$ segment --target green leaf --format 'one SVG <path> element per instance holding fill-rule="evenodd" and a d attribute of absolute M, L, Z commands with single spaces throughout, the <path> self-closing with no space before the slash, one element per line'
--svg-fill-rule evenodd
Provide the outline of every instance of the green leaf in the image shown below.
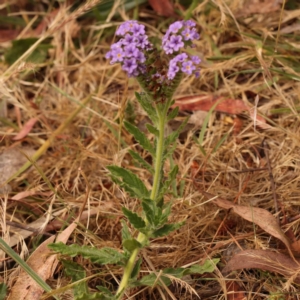
<path fill-rule="evenodd" d="M 144 199 L 143 198 L 142 203 L 143 210 L 148 221 L 151 225 L 154 225 L 155 221 L 156 209 L 156 205 L 155 201 L 154 201 L 150 199 Z"/>
<path fill-rule="evenodd" d="M 188 119 L 187 117 L 181 124 L 176 131 L 172 132 L 169 136 L 166 137 L 164 145 L 165 152 L 163 157 L 163 161 L 164 161 L 169 157 L 172 155 L 176 148 L 176 144 L 175 142 L 177 139 L 180 133 L 183 129 L 187 123 Z M 174 145 L 171 145 L 172 144 Z"/>
<path fill-rule="evenodd" d="M 122 244 L 125 249 L 131 253 L 135 250 L 135 249 L 140 248 L 142 247 L 141 243 L 140 243 L 135 239 L 132 238 L 132 239 L 123 240 Z"/>
<path fill-rule="evenodd" d="M 123 220 L 121 220 L 122 228 L 121 235 L 122 233 L 122 240 L 131 239 L 132 237 L 128 227 L 125 221 Z"/>
<path fill-rule="evenodd" d="M 179 222 L 181 223 L 167 224 L 166 224 L 152 233 L 152 237 L 156 238 L 157 237 L 161 237 L 167 235 L 171 232 L 180 228 L 184 223 L 185 222 Z"/>
<path fill-rule="evenodd" d="M 0 300 L 4 300 L 6 297 L 7 292 L 7 288 L 6 284 L 2 283 L 0 283 Z"/>
<path fill-rule="evenodd" d="M 177 116 L 179 111 L 179 107 L 178 106 L 176 107 L 168 114 L 167 119 L 168 121 L 172 120 Z"/>
<path fill-rule="evenodd" d="M 149 96 L 148 97 L 146 93 L 135 93 L 137 99 L 139 103 L 152 121 L 155 125 L 157 123 L 158 119 L 155 109 L 152 105 L 152 102 Z"/>
<path fill-rule="evenodd" d="M 146 127 L 150 133 L 151 133 L 157 137 L 159 136 L 159 132 L 156 127 L 155 127 L 152 125 L 148 123 L 147 122 Z"/>
<path fill-rule="evenodd" d="M 110 295 L 101 293 L 94 293 L 92 294 L 83 294 L 79 296 L 76 297 L 75 300 L 117 300 L 117 299 L 111 292 Z"/>
<path fill-rule="evenodd" d="M 225 133 L 221 139 L 219 140 L 217 144 L 214 148 L 212 152 L 213 153 L 217 152 L 217 151 L 223 143 L 227 138 L 229 134 L 230 133 Z"/>
<path fill-rule="evenodd" d="M 165 274 L 173 276 L 177 278 L 182 278 L 185 274 L 185 272 L 189 269 L 185 268 L 167 268 L 163 270 L 163 274 Z"/>
<path fill-rule="evenodd" d="M 152 175 L 154 174 L 154 170 L 152 166 L 141 157 L 138 153 L 133 151 L 134 150 L 128 150 L 129 153 L 137 163 L 138 163 L 145 169 L 149 171 Z"/>
<path fill-rule="evenodd" d="M 162 224 L 166 223 L 170 214 L 172 205 L 172 201 L 168 202 L 168 203 L 164 205 L 164 207 L 160 220 L 160 224 Z"/>
<path fill-rule="evenodd" d="M 219 263 L 220 259 L 216 258 L 212 259 L 207 259 L 204 263 L 203 265 L 192 265 L 189 269 L 189 274 L 200 274 L 209 273 L 213 272 L 216 268 L 216 264 Z"/>
<path fill-rule="evenodd" d="M 135 286 L 145 286 L 154 287 L 155 283 L 156 284 L 160 286 L 162 285 L 161 282 L 161 281 L 167 286 L 168 286 L 172 283 L 170 279 L 164 276 L 160 276 L 158 281 L 156 274 L 152 273 L 143 277 L 139 280 L 134 283 Z"/>
<path fill-rule="evenodd" d="M 146 198 L 149 196 L 149 192 L 144 184 L 135 174 L 130 171 L 120 167 L 112 165 L 113 166 L 108 166 L 107 168 L 111 173 L 113 177 L 118 177 L 122 178 L 123 181 L 118 183 L 126 190 L 126 191 L 130 193 L 131 196 L 141 198 L 139 199 Z"/>
<path fill-rule="evenodd" d="M 140 257 L 136 262 L 132 272 L 131 275 L 131 279 L 132 279 L 136 280 L 138 275 L 140 271 L 140 267 L 142 262 L 142 260 Z"/>
<path fill-rule="evenodd" d="M 178 165 L 174 165 L 173 169 L 170 172 L 168 176 L 168 178 L 163 184 L 162 188 L 160 190 L 160 194 L 159 192 L 158 199 L 159 199 L 165 195 L 170 186 L 176 178 L 178 171 L 179 170 Z"/>
<path fill-rule="evenodd" d="M 64 260 L 62 260 L 62 262 L 66 276 L 71 277 L 73 283 L 82 279 L 86 278 L 86 273 L 84 268 L 80 265 L 72 261 Z M 86 281 L 82 281 L 78 283 L 73 285 L 73 290 L 75 298 L 76 299 L 78 295 L 79 296 L 83 294 L 87 294 L 89 293 L 87 283 Z"/>
<path fill-rule="evenodd" d="M 27 38 L 25 39 L 21 39 L 12 41 L 12 47 L 8 49 L 7 50 L 5 54 L 5 61 L 10 65 L 11 65 L 31 47 L 38 39 L 36 38 Z M 27 58 L 26 61 L 36 63 L 36 64 L 44 62 L 48 54 L 48 49 L 53 47 L 51 45 L 46 42 L 45 42 L 38 45 Z"/>
<path fill-rule="evenodd" d="M 138 129 L 137 127 L 132 124 L 128 122 L 124 121 L 124 125 L 128 132 L 131 133 L 141 146 L 150 153 L 150 154 L 155 155 L 155 150 L 152 145 L 151 143 L 143 132 Z"/>
<path fill-rule="evenodd" d="M 146 224 L 144 220 L 139 216 L 135 213 L 131 211 L 124 207 L 122 207 L 123 214 L 127 217 L 129 221 L 133 226 L 135 228 L 138 230 L 144 229 L 146 226 Z"/>
<path fill-rule="evenodd" d="M 198 141 L 198 143 L 201 148 L 200 148 L 203 153 L 204 150 L 204 155 L 206 155 L 206 153 L 202 145 L 204 141 L 204 137 L 207 127 L 209 119 L 212 114 L 213 111 L 220 102 L 222 100 L 219 100 L 211 107 L 203 122 L 199 136 Z"/>
<path fill-rule="evenodd" d="M 94 247 L 84 246 L 76 245 L 78 244 L 66 245 L 61 242 L 57 243 L 53 243 L 48 245 L 50 249 L 63 255 L 67 255 L 73 257 L 81 254 L 84 258 L 89 259 L 94 263 L 103 264 L 123 264 L 124 256 L 123 254 L 112 248 L 105 247 L 100 249 Z"/>

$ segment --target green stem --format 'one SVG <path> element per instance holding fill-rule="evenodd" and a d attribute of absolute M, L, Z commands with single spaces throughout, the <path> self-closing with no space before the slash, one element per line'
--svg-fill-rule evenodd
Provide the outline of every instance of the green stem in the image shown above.
<path fill-rule="evenodd" d="M 162 165 L 164 149 L 164 134 L 167 117 L 166 117 L 169 106 L 169 101 L 161 111 L 162 106 L 157 104 L 156 109 L 158 118 L 158 122 L 157 126 L 159 131 L 159 135 L 157 139 L 156 151 L 155 164 L 155 171 L 153 181 L 153 185 L 150 197 L 153 201 L 155 201 L 159 191 L 160 182 L 162 170 L 163 165 Z M 135 264 L 136 259 L 139 253 L 140 249 L 136 248 L 132 253 L 124 269 L 123 276 L 118 288 L 117 293 L 117 299 L 121 299 L 128 285 L 129 280 L 133 269 Z M 142 233 L 138 233 L 137 241 L 143 245 L 147 241 L 148 237 Z"/>
<path fill-rule="evenodd" d="M 155 201 L 159 190 L 159 186 L 161 178 L 162 164 L 164 148 L 164 135 L 166 119 L 166 112 L 167 104 L 162 112 L 159 111 L 160 106 L 157 107 L 158 123 L 159 136 L 157 139 L 156 152 L 155 163 L 155 167 L 154 165 L 155 172 L 153 180 L 153 185 L 151 193 L 150 198 Z"/>

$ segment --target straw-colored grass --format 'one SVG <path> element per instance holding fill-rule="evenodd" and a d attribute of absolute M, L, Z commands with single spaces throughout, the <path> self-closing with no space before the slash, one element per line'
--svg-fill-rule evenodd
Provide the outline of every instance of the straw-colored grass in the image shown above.
<path fill-rule="evenodd" d="M 199 135 L 199 128 L 190 123 L 187 131 L 181 135 L 173 162 L 179 166 L 178 184 L 184 187 L 174 203 L 170 221 L 186 221 L 182 228 L 166 237 L 156 239 L 140 253 L 143 258 L 142 275 L 169 267 L 189 266 L 217 256 L 222 260 L 214 273 L 194 276 L 180 280 L 172 278 L 172 286 L 129 290 L 127 299 L 199 299 L 233 299 L 227 292 L 226 283 L 229 279 L 222 275 L 222 268 L 232 256 L 230 249 L 271 249 L 282 252 L 284 247 L 274 238 L 251 223 L 232 213 L 219 208 L 202 196 L 203 190 L 239 204 L 263 208 L 278 216 L 284 231 L 299 238 L 300 194 L 300 103 L 299 64 L 300 52 L 298 20 L 300 15 L 299 4 L 293 1 L 299 10 L 284 9 L 262 14 L 247 14 L 246 1 L 203 1 L 194 12 L 194 18 L 201 29 L 201 36 L 196 49 L 203 59 L 200 79 L 185 78 L 176 93 L 176 98 L 195 94 L 240 99 L 267 119 L 270 129 L 262 129 L 254 124 L 248 113 L 237 116 L 241 122 L 241 128 L 233 128 L 234 115 L 215 112 L 210 117 L 202 146 L 205 150 L 205 156 L 195 140 Z M 25 229 L 41 216 L 60 212 L 52 222 L 44 225 L 44 232 L 32 234 L 14 249 L 26 258 L 48 234 L 56 234 L 72 216 L 76 216 L 86 196 L 88 200 L 85 208 L 87 216 L 69 239 L 70 243 L 121 248 L 121 231 L 122 206 L 137 210 L 138 201 L 131 198 L 111 182 L 105 166 L 115 164 L 128 168 L 140 176 L 150 189 L 149 174 L 135 166 L 126 150 L 141 149 L 118 122 L 129 117 L 125 110 L 129 102 L 133 105 L 136 125 L 142 128 L 147 120 L 134 98 L 134 92 L 139 89 L 137 82 L 127 78 L 120 66 L 110 65 L 104 57 L 114 39 L 113 32 L 120 21 L 132 18 L 132 12 L 125 12 L 116 4 L 104 23 L 84 16 L 100 1 L 90 1 L 71 14 L 66 5 L 59 6 L 59 12 L 38 37 L 37 45 L 50 36 L 51 44 L 46 62 L 37 65 L 24 60 L 34 49 L 35 45 L 11 67 L 1 61 L 0 70 L 1 117 L 11 123 L 0 122 L 0 152 L 5 152 L 26 147 L 33 151 L 40 149 L 49 138 L 54 139 L 36 162 L 39 170 L 34 165 L 10 182 L 10 193 L 1 197 L 1 219 L 2 237 L 7 238 L 19 230 L 12 224 L 21 224 Z M 254 270 L 239 270 L 230 278 L 236 281 L 248 299 L 300 299 L 298 285 L 277 274 Z M 92 289 L 102 282 L 109 284 L 120 279 L 121 270 L 118 266 L 98 267 L 78 259 L 86 269 L 88 275 L 101 274 L 88 282 Z M 158 38 L 172 21 L 156 15 L 143 5 L 138 12 L 140 21 L 146 24 L 150 36 Z M 2 256 L 1 277 L 10 287 L 13 283 L 11 276 L 16 266 Z M 39 119 L 28 135 L 20 141 L 13 140 L 21 125 L 35 117 Z M 58 135 L 52 137 L 53 133 L 87 97 L 91 97 L 88 103 Z M 54 290 L 70 283 L 59 268 L 55 277 L 48 282 Z M 17 201 L 12 200 L 13 195 L 34 189 L 36 194 Z M 17 167 L 2 178 L 7 179 L 25 162 L 16 156 Z M 28 36 L 36 34 L 30 26 L 23 35 Z M 2 54 L 11 45 L 7 41 L 0 48 Z M 214 148 L 227 132 L 227 137 L 219 148 Z M 181 122 L 186 113 L 182 111 L 177 120 Z M 278 213 L 275 209 L 274 194 L 277 198 Z M 113 14 L 118 11 L 121 15 L 113 20 Z M 47 15 L 38 5 L 37 12 Z M 259 95 L 259 102 L 255 103 L 255 95 Z M 165 172 L 171 169 L 167 162 Z M 267 166 L 271 167 L 272 180 Z M 0 171 L 5 173 L 8 166 Z M 14 129 L 10 123 L 19 127 Z"/>

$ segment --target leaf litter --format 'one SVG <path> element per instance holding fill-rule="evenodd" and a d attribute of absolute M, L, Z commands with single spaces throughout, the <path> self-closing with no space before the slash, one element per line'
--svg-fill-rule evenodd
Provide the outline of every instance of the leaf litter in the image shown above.
<path fill-rule="evenodd" d="M 280 22 L 280 1 L 262 1 L 262 6 L 250 1 L 202 1 L 192 13 L 201 30 L 201 39 L 194 48 L 204 57 L 200 79 L 186 79 L 175 94 L 181 110 L 176 120 L 180 124 L 191 111 L 195 116 L 186 132 L 180 136 L 173 162 L 179 166 L 177 197 L 172 208 L 171 222 L 186 219 L 185 226 L 166 238 L 157 238 L 143 253 L 142 271 L 146 274 L 151 270 L 195 265 L 209 258 L 220 258 L 219 271 L 189 278 L 189 283 L 202 299 L 240 299 L 245 294 L 254 300 L 269 299 L 274 292 L 287 298 L 296 289 L 299 281 L 297 264 L 288 252 L 282 249 L 280 241 L 293 252 L 296 258 L 299 247 L 299 217 L 300 177 L 299 100 L 300 88 L 296 61 L 299 54 L 299 43 L 296 30 L 299 14 L 299 3 L 289 0 L 289 7 L 284 8 Z M 148 122 L 134 100 L 134 93 L 138 87 L 134 81 L 128 81 L 120 69 L 111 67 L 104 57 L 113 39 L 111 32 L 117 22 L 134 17 L 132 12 L 115 7 L 105 21 L 92 19 L 100 15 L 100 10 L 90 13 L 97 1 L 91 1 L 71 12 L 64 5 L 47 7 L 47 13 L 40 7 L 29 7 L 30 15 L 43 15 L 31 28 L 22 38 L 37 38 L 44 42 L 45 35 L 50 37 L 40 62 L 27 63 L 22 60 L 10 66 L 4 64 L 4 53 L 11 49 L 11 41 L 22 25 L 3 28 L 13 30 L 1 48 L 1 97 L 6 101 L 5 114 L 1 115 L 0 132 L 0 150 L 9 153 L 19 161 L 18 154 L 13 154 L 13 147 L 36 149 L 50 141 L 37 163 L 60 196 L 52 205 L 55 212 L 66 212 L 54 216 L 45 227 L 46 233 L 55 235 L 66 220 L 72 224 L 72 216 L 80 207 L 88 184 L 90 190 L 89 201 L 78 231 L 65 240 L 85 245 L 93 244 L 99 247 L 112 247 L 121 250 L 120 233 L 121 206 L 135 209 L 139 204 L 114 186 L 107 176 L 106 166 L 115 162 L 137 173 L 149 187 L 148 171 L 136 166 L 127 154 L 127 148 L 138 148 L 134 140 L 117 121 L 118 112 L 126 110 L 126 103 L 132 103 L 134 125 Z M 49 188 L 35 167 L 22 172 L 12 181 L 7 199 L 1 198 L 1 224 L 6 220 L 30 226 L 49 210 Z M 140 6 L 136 13 L 154 39 L 166 28 L 168 19 L 159 17 L 147 6 Z M 261 143 L 266 137 L 268 141 L 276 194 L 279 200 L 279 212 L 275 213 L 272 189 Z M 135 299 L 161 299 L 166 292 L 162 287 L 135 290 Z M 54 131 L 81 105 L 81 101 L 92 94 L 94 98 L 77 115 L 72 118 L 59 134 L 67 139 L 51 138 Z M 196 112 L 209 110 L 220 97 L 224 100 L 209 117 L 201 145 L 203 152 L 195 141 L 199 139 L 199 127 L 207 115 Z M 21 125 L 35 118 L 39 118 L 39 126 L 35 125 L 33 134 L 25 134 L 19 141 L 13 141 L 12 136 Z M 188 287 L 181 286 L 169 286 L 168 293 L 175 299 L 195 299 L 195 295 L 187 294 Z M 110 266 L 101 273 L 108 285 L 114 285 L 120 274 L 120 267 Z M 54 289 L 69 279 L 53 268 L 46 276 Z M 33 254 L 36 236 L 30 232 L 22 245 L 12 246 L 21 255 L 28 248 Z M 0 274 L 11 290 L 14 279 L 13 266 L 4 260 L 6 271 Z M 6 171 L 10 161 L 2 156 L 1 173 L 4 181 L 17 170 Z M 243 246 L 225 261 L 223 255 L 231 244 Z M 57 263 L 43 260 L 35 253 L 33 260 L 46 268 Z M 14 235 L 13 227 L 1 226 L 2 234 L 8 239 Z M 215 203 L 204 197 L 201 190 L 220 196 Z M 290 230 L 295 238 L 291 244 L 286 235 Z M 266 278 L 256 269 L 271 272 Z M 95 267 L 83 262 L 85 269 L 91 270 Z M 171 169 L 170 162 L 166 162 L 165 173 Z M 16 2 L 11 11 L 21 10 Z M 173 14 L 172 8 L 160 14 Z M 289 289 L 285 291 L 283 283 L 290 283 Z M 95 283 L 91 280 L 89 284 L 92 289 Z M 184 7 L 176 7 L 181 13 Z M 140 156 L 147 157 L 142 150 Z M 14 108 L 19 106 L 19 113 Z"/>

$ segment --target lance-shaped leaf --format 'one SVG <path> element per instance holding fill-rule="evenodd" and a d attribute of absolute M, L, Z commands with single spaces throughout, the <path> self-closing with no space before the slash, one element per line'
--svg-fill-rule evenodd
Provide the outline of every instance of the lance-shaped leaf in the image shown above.
<path fill-rule="evenodd" d="M 122 263 L 123 265 L 124 255 L 113 248 L 106 247 L 99 249 L 94 247 L 84 246 L 76 245 L 78 244 L 66 245 L 60 241 L 59 243 L 55 243 L 48 245 L 50 249 L 63 255 L 67 255 L 73 257 L 81 254 L 84 258 L 89 259 L 94 263 L 105 264 L 117 264 Z"/>
<path fill-rule="evenodd" d="M 176 176 L 178 172 L 178 165 L 175 165 L 171 171 L 168 176 L 168 179 L 164 182 L 162 187 L 158 196 L 159 199 L 164 196 L 172 183 L 176 178 Z"/>
<path fill-rule="evenodd" d="M 124 125 L 128 132 L 131 133 L 141 146 L 150 153 L 150 154 L 155 155 L 155 151 L 151 143 L 144 133 L 137 128 L 137 127 L 132 124 L 128 122 L 124 121 Z"/>
<path fill-rule="evenodd" d="M 130 171 L 120 167 L 112 165 L 107 167 L 110 172 L 111 172 L 112 176 L 118 179 L 118 177 L 122 179 L 122 182 L 118 181 L 119 184 L 126 189 L 126 191 L 130 193 L 131 196 L 136 197 L 142 199 L 142 198 L 146 198 L 149 196 L 149 192 L 143 182 L 139 179 L 137 175 L 136 175 Z"/>
<path fill-rule="evenodd" d="M 172 120 L 177 116 L 179 111 L 179 107 L 178 106 L 176 107 L 168 114 L 167 119 L 168 121 Z"/>
<path fill-rule="evenodd" d="M 152 105 L 152 102 L 149 96 L 148 97 L 146 93 L 135 93 L 137 99 L 139 103 L 144 110 L 155 125 L 157 123 L 158 119 L 155 109 Z"/>
<path fill-rule="evenodd" d="M 184 223 L 185 222 L 179 222 L 181 223 L 167 224 L 166 224 L 160 228 L 156 230 L 152 233 L 152 237 L 156 238 L 157 237 L 161 237 L 167 235 L 171 232 L 180 228 Z"/>
<path fill-rule="evenodd" d="M 139 280 L 132 282 L 132 286 L 140 286 L 144 285 L 153 287 L 156 284 L 160 286 L 162 285 L 162 281 L 165 285 L 169 286 L 172 282 L 170 278 L 174 277 L 180 279 L 187 275 L 192 274 L 199 274 L 210 273 L 214 271 L 216 267 L 216 265 L 219 261 L 219 259 L 208 259 L 201 265 L 194 265 L 189 268 L 168 268 L 164 269 L 160 275 L 158 281 L 157 275 L 154 273 L 145 276 Z"/>
<path fill-rule="evenodd" d="M 81 281 L 74 285 L 73 286 L 73 291 L 75 299 L 79 298 L 81 296 L 79 295 L 84 295 L 89 294 L 88 286 L 87 285 L 87 281 L 81 280 L 85 278 L 86 278 L 86 274 L 85 270 L 82 266 L 75 262 L 68 260 L 62 260 L 62 262 L 64 269 L 65 274 L 69 277 L 71 277 L 73 283 L 77 281 Z"/>
<path fill-rule="evenodd" d="M 157 137 L 159 136 L 159 132 L 156 127 L 155 127 L 152 125 L 148 123 L 146 124 L 146 128 L 147 128 L 149 132 L 153 134 Z"/>
<path fill-rule="evenodd" d="M 129 153 L 135 161 L 145 169 L 149 171 L 152 175 L 154 174 L 154 170 L 152 166 L 147 162 L 136 152 L 132 150 L 128 150 Z"/>
<path fill-rule="evenodd" d="M 138 275 L 140 271 L 140 267 L 142 262 L 142 260 L 140 257 L 136 262 L 136 263 L 131 274 L 131 278 L 132 280 L 136 280 Z"/>
<path fill-rule="evenodd" d="M 150 199 L 144 199 L 143 198 L 142 203 L 143 210 L 148 221 L 151 225 L 153 225 L 155 224 L 156 206 L 156 202 Z"/>
<path fill-rule="evenodd" d="M 183 129 L 187 123 L 188 119 L 189 118 L 186 118 L 177 129 L 168 136 L 167 137 L 165 141 L 164 145 L 166 149 L 168 148 L 170 144 L 174 143 L 177 139 L 180 133 Z"/>
<path fill-rule="evenodd" d="M 141 243 L 140 243 L 135 239 L 126 239 L 128 240 L 123 240 L 122 244 L 124 248 L 131 253 L 135 250 L 135 249 L 140 248 L 142 247 Z"/>
<path fill-rule="evenodd" d="M 135 213 L 131 211 L 124 207 L 122 207 L 123 214 L 127 217 L 129 221 L 133 226 L 135 228 L 138 230 L 145 229 L 146 225 L 145 221 L 139 216 Z"/>

